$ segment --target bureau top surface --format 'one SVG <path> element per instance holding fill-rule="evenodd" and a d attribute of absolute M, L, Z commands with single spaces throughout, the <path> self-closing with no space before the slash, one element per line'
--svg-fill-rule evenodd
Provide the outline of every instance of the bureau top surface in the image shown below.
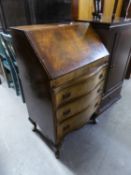
<path fill-rule="evenodd" d="M 18 31 L 24 33 L 34 51 L 41 63 L 44 67 L 49 77 L 49 78 L 54 79 L 73 71 L 86 65 L 98 60 L 99 59 L 108 55 L 108 52 L 101 41 L 97 34 L 96 34 L 88 23 L 68 23 L 70 24 L 65 24 L 43 25 L 39 25 L 25 26 L 13 28 L 13 32 L 17 32 Z"/>

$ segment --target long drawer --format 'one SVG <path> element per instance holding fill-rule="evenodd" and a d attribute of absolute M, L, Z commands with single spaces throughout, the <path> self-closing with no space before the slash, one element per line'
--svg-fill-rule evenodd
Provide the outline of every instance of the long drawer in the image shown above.
<path fill-rule="evenodd" d="M 92 73 L 98 68 L 104 65 L 108 65 L 108 57 L 104 57 L 104 58 L 98 60 L 79 69 L 78 69 L 67 74 L 56 79 L 50 81 L 50 84 L 51 88 L 56 88 L 62 86 L 64 85 L 62 84 L 66 84 L 69 83 L 73 81 L 79 77 L 81 77 L 85 75 L 90 75 Z"/>
<path fill-rule="evenodd" d="M 101 94 L 103 91 L 103 89 L 104 81 L 101 81 L 97 86 L 96 88 L 86 95 L 81 97 L 82 98 L 78 98 L 78 99 L 64 105 L 58 109 L 56 111 L 57 122 L 61 123 L 64 119 L 65 120 L 70 117 L 82 111 L 87 108 L 90 104 L 90 103 L 94 102 L 96 106 L 97 104 L 98 106 L 96 99 L 99 96 L 101 96 Z"/>
<path fill-rule="evenodd" d="M 83 77 L 77 80 L 77 82 L 70 86 L 65 88 L 61 87 L 61 89 L 59 88 L 55 88 L 53 91 L 53 97 L 56 107 L 56 108 L 65 103 L 70 101 L 70 100 L 74 99 L 83 95 L 85 95 L 96 87 L 99 83 L 100 82 L 105 79 L 105 77 L 107 70 L 107 66 L 97 68 L 92 74 L 83 76 Z"/>
<path fill-rule="evenodd" d="M 101 101 L 101 98 L 99 97 L 97 97 L 96 101 L 91 103 L 83 112 L 79 113 L 76 115 L 66 120 L 62 123 L 61 124 L 57 124 L 57 138 L 58 138 L 57 142 L 59 143 L 60 140 L 68 133 L 74 130 L 79 128 L 83 125 L 87 123 L 91 117 L 96 111 L 98 108 Z M 96 104 L 97 102 L 97 106 Z"/>

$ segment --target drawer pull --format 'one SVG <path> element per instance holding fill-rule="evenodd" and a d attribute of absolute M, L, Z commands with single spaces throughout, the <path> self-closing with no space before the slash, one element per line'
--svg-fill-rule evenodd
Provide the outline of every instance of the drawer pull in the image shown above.
<path fill-rule="evenodd" d="M 63 112 L 63 116 L 66 116 L 71 113 L 71 110 L 69 109 Z"/>
<path fill-rule="evenodd" d="M 65 94 L 63 94 L 63 97 L 62 95 L 63 100 L 68 99 L 71 95 L 71 93 L 69 92 Z"/>
<path fill-rule="evenodd" d="M 70 128 L 70 125 L 67 125 L 63 127 L 63 131 L 65 132 L 66 131 Z"/>
<path fill-rule="evenodd" d="M 100 74 L 99 79 L 102 79 L 103 78 L 103 74 Z"/>

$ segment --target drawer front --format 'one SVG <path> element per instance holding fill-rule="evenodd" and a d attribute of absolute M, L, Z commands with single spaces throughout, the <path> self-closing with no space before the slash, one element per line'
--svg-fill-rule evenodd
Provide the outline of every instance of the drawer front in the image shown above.
<path fill-rule="evenodd" d="M 63 104 L 65 104 L 65 103 L 70 101 L 71 100 L 86 94 L 88 93 L 96 87 L 101 81 L 105 79 L 106 74 L 107 70 L 107 67 L 103 67 L 105 68 L 98 69 L 92 74 L 90 76 L 88 75 L 83 77 L 79 80 L 73 85 L 63 89 L 59 90 L 60 89 L 55 89 L 53 93 L 54 93 L 54 98 L 56 107 L 58 107 Z"/>
<path fill-rule="evenodd" d="M 59 125 L 58 123 L 57 130 L 57 143 L 59 143 L 64 136 L 68 133 L 74 130 L 79 128 L 88 122 L 91 117 L 97 110 L 99 106 L 101 100 L 102 99 L 98 97 L 96 100 L 96 102 L 89 105 L 87 109 L 71 118 L 68 119 Z M 97 103 L 98 105 L 95 104 Z"/>
<path fill-rule="evenodd" d="M 103 67 L 104 65 L 108 65 L 108 57 L 105 57 L 92 63 L 81 68 L 71 72 L 72 73 L 65 74 L 67 75 L 61 76 L 61 77 L 54 80 L 51 80 L 50 83 L 51 88 L 56 88 L 62 86 L 63 86 L 63 84 L 71 83 L 73 81 L 79 77 L 84 75 L 88 75 L 94 72 L 94 70 L 95 70 L 100 67 Z"/>
<path fill-rule="evenodd" d="M 56 111 L 57 121 L 60 123 L 64 120 L 82 111 L 87 108 L 90 104 L 91 103 L 93 102 L 97 104 L 96 100 L 99 95 L 101 98 L 101 95 L 103 91 L 103 89 L 104 81 L 102 81 L 97 87 L 85 96 L 82 97 L 78 99 L 64 105 Z"/>

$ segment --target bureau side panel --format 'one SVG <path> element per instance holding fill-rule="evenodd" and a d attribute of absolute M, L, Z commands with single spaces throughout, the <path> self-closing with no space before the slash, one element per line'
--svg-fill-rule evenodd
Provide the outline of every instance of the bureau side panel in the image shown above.
<path fill-rule="evenodd" d="M 14 44 L 16 50 L 17 56 L 17 60 L 23 87 L 26 102 L 29 115 L 30 118 L 40 127 L 42 134 L 52 141 L 54 144 L 55 142 L 55 131 L 54 126 L 53 113 L 49 87 L 49 83 L 48 78 L 45 71 L 34 52 L 29 43 L 24 33 L 20 31 L 16 31 L 14 30 L 12 31 Z"/>

